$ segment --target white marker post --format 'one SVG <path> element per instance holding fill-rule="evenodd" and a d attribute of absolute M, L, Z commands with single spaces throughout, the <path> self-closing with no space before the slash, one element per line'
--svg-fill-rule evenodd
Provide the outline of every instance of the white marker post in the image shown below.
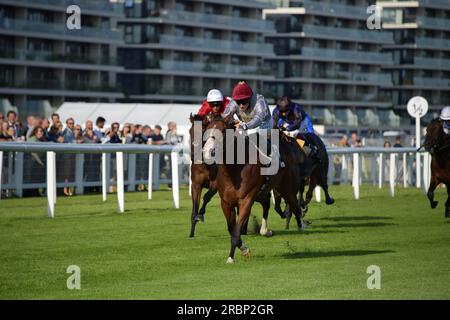
<path fill-rule="evenodd" d="M 428 111 L 428 103 L 426 99 L 419 96 L 417 96 L 410 99 L 407 105 L 407 110 L 410 115 L 416 119 L 416 148 L 419 148 L 421 140 L 420 135 L 421 137 L 420 130 L 421 132 L 420 120 Z M 421 162 L 420 153 L 416 153 L 416 187 L 419 188 L 421 187 Z"/>

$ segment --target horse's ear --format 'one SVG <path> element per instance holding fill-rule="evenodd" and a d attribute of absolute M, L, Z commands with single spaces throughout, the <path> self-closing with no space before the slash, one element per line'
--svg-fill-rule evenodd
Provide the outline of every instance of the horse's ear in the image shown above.
<path fill-rule="evenodd" d="M 195 118 L 194 117 L 192 113 L 190 113 L 190 122 L 193 123 Z"/>

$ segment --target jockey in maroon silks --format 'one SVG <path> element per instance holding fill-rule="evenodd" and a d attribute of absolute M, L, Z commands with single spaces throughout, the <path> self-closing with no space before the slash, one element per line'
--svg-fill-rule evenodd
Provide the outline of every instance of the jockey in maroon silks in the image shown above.
<path fill-rule="evenodd" d="M 210 113 L 214 116 L 218 116 L 222 114 L 229 103 L 230 103 L 231 99 L 227 97 L 223 97 L 223 95 L 220 90 L 213 89 L 208 92 L 207 99 L 203 101 L 202 105 L 197 114 L 202 117 L 204 117 Z"/>

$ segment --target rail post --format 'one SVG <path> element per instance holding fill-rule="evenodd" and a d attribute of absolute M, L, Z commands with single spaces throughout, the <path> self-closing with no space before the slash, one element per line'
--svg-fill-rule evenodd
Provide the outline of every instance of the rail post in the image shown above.
<path fill-rule="evenodd" d="M 360 184 L 359 155 L 358 153 L 354 153 L 353 156 L 353 177 L 352 182 L 354 190 L 354 195 L 356 200 L 359 200 L 360 196 Z"/>
<path fill-rule="evenodd" d="M 124 213 L 125 209 L 124 196 L 124 169 L 123 152 L 117 152 L 116 155 L 116 166 L 117 186 L 118 208 L 118 212 L 120 213 Z"/>

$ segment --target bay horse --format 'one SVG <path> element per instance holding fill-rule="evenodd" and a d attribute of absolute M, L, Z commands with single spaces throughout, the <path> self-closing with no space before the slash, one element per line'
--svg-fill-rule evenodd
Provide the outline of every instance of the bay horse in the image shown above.
<path fill-rule="evenodd" d="M 434 200 L 434 192 L 437 186 L 441 183 L 445 184 L 448 196 L 445 205 L 445 217 L 450 219 L 450 135 L 445 134 L 443 130 L 443 122 L 439 118 L 433 120 L 427 127 L 424 145 L 425 149 L 432 155 L 431 166 L 431 178 L 429 188 L 427 194 L 432 209 L 437 208 L 438 202 Z"/>
<path fill-rule="evenodd" d="M 194 237 L 195 233 L 196 224 L 200 221 L 204 222 L 204 218 L 206 211 L 206 206 L 217 193 L 216 180 L 218 168 L 217 164 L 213 164 L 209 165 L 203 162 L 196 163 L 194 157 L 194 150 L 195 144 L 204 144 L 200 141 L 195 141 L 194 132 L 194 124 L 196 120 L 202 123 L 202 137 L 204 132 L 209 118 L 191 114 L 190 117 L 191 127 L 189 131 L 191 148 L 191 188 L 192 204 L 191 221 L 191 229 L 189 237 Z M 268 229 L 263 220 L 260 230 L 260 235 L 269 237 L 272 236 L 272 231 Z M 263 216 L 268 214 L 269 209 L 266 204 L 267 199 L 264 199 L 260 202 L 263 207 Z M 208 189 L 203 198 L 203 202 L 200 209 L 200 200 L 202 191 L 204 188 Z M 244 234 L 247 234 L 247 223 L 244 229 Z"/>
<path fill-rule="evenodd" d="M 235 158 L 233 163 L 222 162 L 218 164 L 218 171 L 216 179 L 217 187 L 221 200 L 221 205 L 231 238 L 231 244 L 227 263 L 234 263 L 234 257 L 236 248 L 240 249 L 244 257 L 251 257 L 251 251 L 242 241 L 241 236 L 245 230 L 253 203 L 258 200 L 263 206 L 263 224 L 267 224 L 267 218 L 270 205 L 270 191 L 272 187 L 289 205 L 296 217 L 298 228 L 302 230 L 306 227 L 302 220 L 301 211 L 298 205 L 297 196 L 300 180 L 300 153 L 295 141 L 286 139 L 285 135 L 280 131 L 281 138 L 279 145 L 279 151 L 285 163 L 285 167 L 279 169 L 275 175 L 265 177 L 261 173 L 262 165 L 258 156 L 256 163 L 250 164 L 247 158 L 244 164 L 239 164 Z M 219 117 L 210 119 L 206 129 L 222 133 L 218 137 L 212 135 L 207 138 L 203 151 L 205 158 L 211 157 L 212 152 L 216 150 L 216 146 L 222 146 L 223 158 L 226 158 L 226 148 L 227 144 L 233 145 L 235 157 L 241 150 L 237 150 L 236 135 L 231 141 L 227 141 L 225 129 L 234 129 L 231 114 L 225 118 Z M 245 142 L 245 152 L 249 146 L 248 138 Z M 238 220 L 236 216 L 238 212 Z"/>

